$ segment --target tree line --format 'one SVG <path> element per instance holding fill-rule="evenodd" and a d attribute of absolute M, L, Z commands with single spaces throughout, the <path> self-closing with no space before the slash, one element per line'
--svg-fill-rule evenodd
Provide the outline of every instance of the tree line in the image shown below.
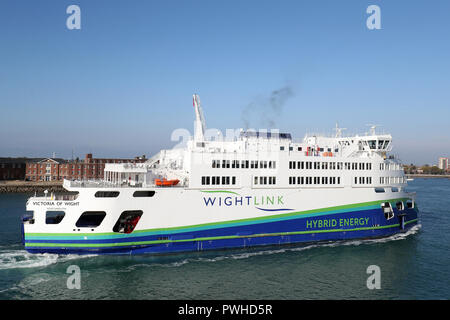
<path fill-rule="evenodd" d="M 408 165 L 403 165 L 405 174 L 424 174 L 441 175 L 446 174 L 446 171 L 437 167 L 438 166 L 430 166 L 427 164 L 423 166 L 416 166 L 412 164 Z"/>

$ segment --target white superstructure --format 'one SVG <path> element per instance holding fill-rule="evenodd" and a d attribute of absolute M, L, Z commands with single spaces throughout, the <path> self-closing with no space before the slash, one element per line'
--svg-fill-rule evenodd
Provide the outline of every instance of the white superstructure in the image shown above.
<path fill-rule="evenodd" d="M 125 186 L 138 187 L 154 187 L 156 178 L 175 179 L 181 180 L 175 187 L 194 189 L 227 187 L 228 189 L 251 188 L 271 188 L 275 187 L 286 188 L 349 188 L 402 187 L 407 183 L 401 163 L 388 153 L 392 148 L 392 138 L 390 134 L 376 134 L 374 126 L 366 135 L 342 136 L 341 130 L 337 127 L 335 136 L 306 135 L 302 142 L 294 142 L 289 133 L 280 133 L 276 130 L 266 131 L 241 131 L 237 138 L 207 141 L 204 136 L 206 126 L 198 96 L 193 97 L 196 118 L 194 126 L 195 132 L 185 148 L 162 150 L 145 163 L 133 164 L 106 164 L 103 181 L 64 181 L 64 187 L 69 189 L 81 187 L 121 187 Z"/>

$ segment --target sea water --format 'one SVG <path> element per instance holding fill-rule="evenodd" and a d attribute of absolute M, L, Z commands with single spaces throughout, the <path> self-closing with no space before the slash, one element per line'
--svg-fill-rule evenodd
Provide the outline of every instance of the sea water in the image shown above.
<path fill-rule="evenodd" d="M 229 299 L 450 299 L 450 179 L 416 179 L 409 183 L 408 190 L 417 192 L 417 202 L 419 206 L 419 224 L 407 233 L 376 240 L 357 240 L 289 247 L 275 247 L 256 249 L 245 249 L 157 256 L 144 255 L 136 256 L 90 256 L 39 254 L 28 254 L 21 245 L 20 218 L 24 213 L 27 194 L 0 194 L 0 299 Z M 366 282 L 372 274 L 368 266 L 378 265 L 380 289 L 369 289 Z M 73 264 L 80 269 L 79 290 L 68 285 L 72 273 L 67 272 Z"/>

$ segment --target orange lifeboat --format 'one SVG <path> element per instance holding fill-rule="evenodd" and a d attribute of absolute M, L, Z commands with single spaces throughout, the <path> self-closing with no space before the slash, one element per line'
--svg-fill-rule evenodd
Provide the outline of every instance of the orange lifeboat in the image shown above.
<path fill-rule="evenodd" d="M 179 180 L 178 179 L 170 180 L 166 180 L 165 178 L 163 179 L 155 179 L 155 182 L 156 186 L 168 187 L 177 185 L 179 182 Z"/>

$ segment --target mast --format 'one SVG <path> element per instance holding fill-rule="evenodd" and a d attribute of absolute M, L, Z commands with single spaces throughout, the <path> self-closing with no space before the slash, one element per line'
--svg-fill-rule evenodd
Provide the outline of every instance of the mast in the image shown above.
<path fill-rule="evenodd" d="M 206 128 L 205 121 L 202 110 L 199 96 L 195 93 L 193 96 L 193 105 L 195 110 L 196 120 L 195 118 L 194 129 L 194 140 L 197 142 L 203 142 L 204 140 L 204 135 Z"/>

